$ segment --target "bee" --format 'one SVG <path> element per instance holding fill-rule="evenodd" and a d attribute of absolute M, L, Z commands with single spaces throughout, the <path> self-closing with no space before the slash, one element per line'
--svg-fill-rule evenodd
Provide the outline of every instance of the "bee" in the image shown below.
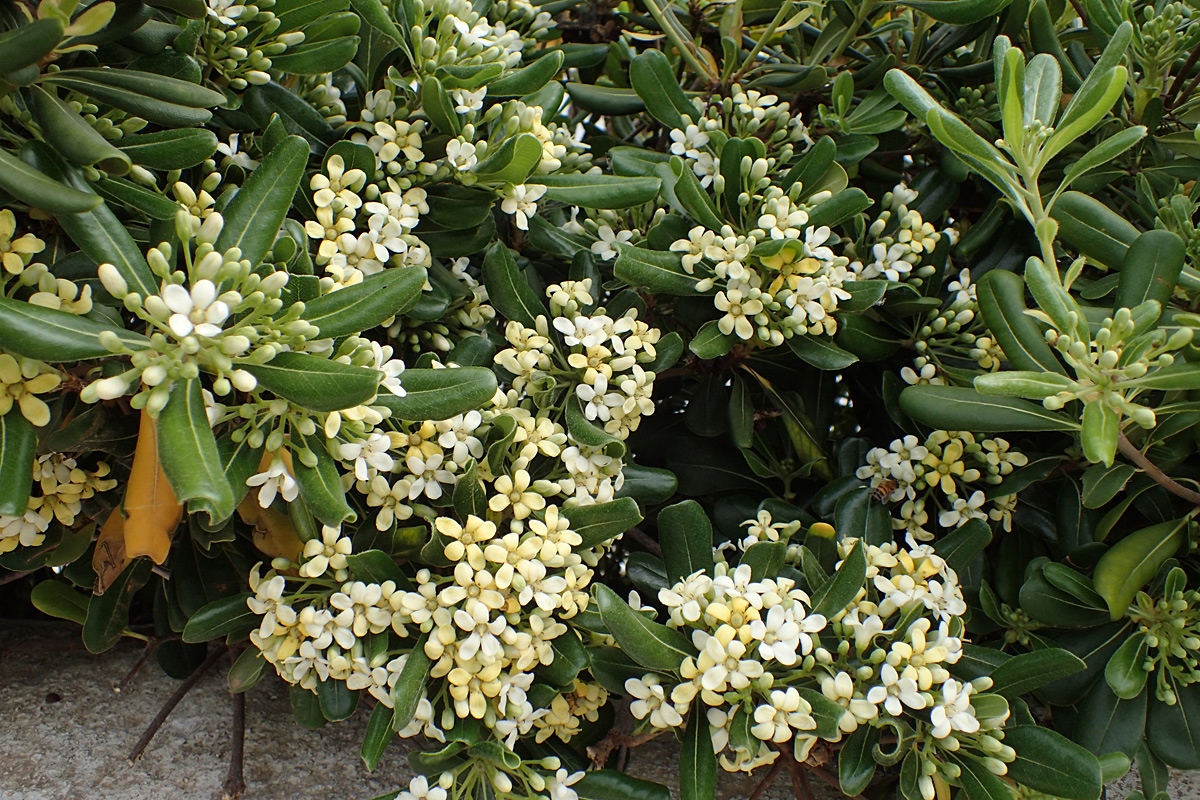
<path fill-rule="evenodd" d="M 893 478 L 888 478 L 879 484 L 874 490 L 871 495 L 871 500 L 876 503 L 885 503 L 888 499 L 896 490 L 899 486 L 899 481 Z"/>

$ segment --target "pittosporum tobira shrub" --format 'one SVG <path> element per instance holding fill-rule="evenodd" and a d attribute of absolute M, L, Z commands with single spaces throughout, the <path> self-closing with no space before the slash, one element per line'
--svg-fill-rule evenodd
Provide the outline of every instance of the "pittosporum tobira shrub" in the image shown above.
<path fill-rule="evenodd" d="M 714 797 L 717 769 L 822 778 L 848 794 L 924 800 L 1092 799 L 1136 763 L 1145 798 L 1165 797 L 1167 768 L 1200 769 L 1200 605 L 1197 542 L 1200 352 L 1192 342 L 1200 299 L 1200 11 L 1193 3 L 1098 0 L 817 0 L 619 3 L 436 0 L 0 2 L 0 12 L 0 559 L 8 613 L 36 610 L 80 623 L 86 648 L 99 653 L 127 636 L 146 642 L 168 674 L 183 678 L 228 651 L 230 691 L 243 693 L 271 671 L 288 683 L 297 722 L 310 728 L 371 710 L 361 756 L 372 769 L 394 737 L 412 738 L 413 781 L 388 798 L 667 798 L 667 789 L 619 772 L 617 749 L 678 735 L 684 800 Z"/>

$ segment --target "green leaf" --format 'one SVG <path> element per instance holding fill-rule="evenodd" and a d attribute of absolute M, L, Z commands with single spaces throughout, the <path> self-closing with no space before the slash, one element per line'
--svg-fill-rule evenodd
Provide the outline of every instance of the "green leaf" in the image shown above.
<path fill-rule="evenodd" d="M 100 198 L 91 193 L 80 191 L 51 178 L 0 148 L 0 188 L 30 206 L 55 214 L 71 214 L 89 211 L 101 204 Z"/>
<path fill-rule="evenodd" d="M 1046 684 L 1085 669 L 1086 665 L 1081 659 L 1066 650 L 1054 648 L 1048 648 L 1017 655 L 998 666 L 989 675 L 994 683 L 989 692 L 1013 698 L 1037 689 Z"/>
<path fill-rule="evenodd" d="M 715 797 L 716 777 L 716 758 L 714 753 L 709 724 L 706 715 L 707 707 L 698 696 L 694 701 L 683 737 L 680 754 L 680 800 L 711 800 Z"/>
<path fill-rule="evenodd" d="M 1079 385 L 1076 381 L 1055 372 L 1029 371 L 1004 371 L 976 375 L 973 386 L 982 394 L 993 396 L 1017 397 L 1029 399 L 1039 399 L 1057 394 L 1062 391 L 1075 391 Z"/>
<path fill-rule="evenodd" d="M 497 384 L 495 374 L 489 369 L 482 367 L 461 367 L 442 369 L 408 369 L 400 375 L 400 383 L 405 392 L 403 398 L 385 390 L 381 392 L 375 404 L 391 409 L 394 418 L 410 421 L 443 420 L 482 407 L 495 395 Z"/>
<path fill-rule="evenodd" d="M 859 361 L 857 356 L 837 346 L 826 338 L 809 335 L 796 334 L 785 340 L 790 350 L 802 360 L 822 370 L 833 371 L 841 370 Z"/>
<path fill-rule="evenodd" d="M 1186 250 L 1183 240 L 1173 232 L 1162 230 L 1152 230 L 1141 234 L 1131 243 L 1121 263 L 1119 280 L 1113 310 L 1124 307 L 1132 309 L 1152 299 L 1165 307 L 1172 296 L 1184 264 Z"/>
<path fill-rule="evenodd" d="M 608 433 L 596 423 L 587 419 L 582 408 L 582 404 L 578 397 L 568 397 L 566 404 L 565 418 L 568 434 L 575 442 L 593 447 L 603 448 L 605 454 L 615 458 L 623 456 L 626 450 L 624 441 L 613 435 Z"/>
<path fill-rule="evenodd" d="M 965 573 L 974 557 L 982 552 L 992 540 L 992 531 L 984 520 L 972 519 L 946 536 L 939 538 L 935 544 L 935 552 L 946 561 L 947 565 L 960 575 Z"/>
<path fill-rule="evenodd" d="M 647 506 L 665 502 L 675 494 L 678 484 L 676 476 L 669 470 L 643 466 L 626 462 L 623 471 L 625 480 L 622 489 L 616 494 L 620 498 L 627 497 Z"/>
<path fill-rule="evenodd" d="M 483 486 L 477 475 L 477 462 L 472 460 L 457 478 L 452 494 L 452 503 L 460 518 L 465 518 L 472 514 L 482 519 L 487 515 L 487 497 Z"/>
<path fill-rule="evenodd" d="M 582 800 L 670 800 L 671 794 L 665 786 L 636 778 L 612 769 L 585 772 L 583 777 L 571 787 Z"/>
<path fill-rule="evenodd" d="M 524 67 L 489 83 L 487 87 L 489 97 L 521 97 L 540 90 L 561 71 L 565 58 L 563 51 L 551 51 Z"/>
<path fill-rule="evenodd" d="M 1063 191 L 1080 177 L 1111 161 L 1146 137 L 1147 129 L 1143 126 L 1134 126 L 1109 137 L 1087 151 L 1067 169 L 1058 191 Z"/>
<path fill-rule="evenodd" d="M 260 387 L 311 411 L 322 413 L 342 410 L 368 402 L 375 396 L 381 375 L 377 370 L 334 361 L 314 355 L 297 352 L 281 352 L 265 365 L 242 362 L 237 365 L 254 375 Z"/>
<path fill-rule="evenodd" d="M 457 136 L 462 130 L 461 122 L 456 112 L 454 103 L 437 77 L 427 76 L 421 84 L 421 101 L 422 109 L 433 125 L 439 132 L 449 136 Z"/>
<path fill-rule="evenodd" d="M 1123 490 L 1127 482 L 1136 474 L 1137 470 L 1130 465 L 1120 464 L 1108 468 L 1097 463 L 1084 472 L 1083 479 L 1082 502 L 1084 507 L 1094 509 L 1104 506 L 1115 497 L 1117 493 Z"/>
<path fill-rule="evenodd" d="M 666 56 L 659 50 L 650 49 L 635 57 L 629 66 L 629 80 L 634 90 L 644 103 L 651 116 L 669 128 L 682 129 L 697 118 L 698 113 L 679 86 L 672 68 Z"/>
<path fill-rule="evenodd" d="M 595 547 L 601 545 L 638 524 L 642 519 L 642 515 L 635 500 L 631 498 L 623 498 L 618 500 L 585 506 L 574 506 L 561 509 L 560 513 L 569 520 L 571 529 L 581 537 L 582 542 L 579 546 L 583 548 Z"/>
<path fill-rule="evenodd" d="M 151 219 L 161 221 L 173 220 L 179 210 L 179 205 L 157 193 L 130 181 L 118 179 L 101 179 L 96 185 L 97 191 L 108 201 L 114 202 L 119 206 L 125 206 L 143 214 Z"/>
<path fill-rule="evenodd" d="M 1042 431 L 1069 431 L 1077 429 L 1078 424 L 1047 411 L 1039 405 L 1018 399 L 991 397 L 965 387 L 933 385 L 922 385 L 905 387 L 900 396 L 900 406 L 903 411 L 924 424 L 948 430 L 971 430 L 979 432 Z"/>
<path fill-rule="evenodd" d="M 1170 520 L 1153 525 L 1127 535 L 1108 549 L 1096 564 L 1093 580 L 1095 591 L 1107 602 L 1111 617 L 1115 621 L 1124 617 L 1138 590 L 1153 578 L 1160 568 L 1186 542 L 1190 516 L 1175 520 Z"/>
<path fill-rule="evenodd" d="M 903 0 L 898 4 L 913 7 L 938 21 L 954 25 L 970 25 L 996 15 L 1010 4 L 1013 0 Z"/>
<path fill-rule="evenodd" d="M 866 577 L 867 559 L 865 542 L 858 541 L 851 552 L 843 561 L 827 582 L 812 593 L 812 601 L 811 614 L 818 614 L 829 618 L 834 616 L 851 602 L 863 586 Z"/>
<path fill-rule="evenodd" d="M 53 617 L 73 622 L 81 625 L 85 622 L 91 598 L 75 589 L 64 581 L 50 579 L 39 582 L 31 591 L 29 599 L 33 606 L 43 613 Z"/>
<path fill-rule="evenodd" d="M 292 684 L 289 691 L 289 701 L 295 720 L 304 728 L 310 730 L 318 730 L 328 723 L 321 709 L 319 699 L 315 693 L 297 684 Z"/>
<path fill-rule="evenodd" d="M 833 197 L 819 203 L 811 212 L 806 226 L 836 226 L 848 220 L 873 205 L 873 201 L 860 188 L 854 187 L 837 192 Z"/>
<path fill-rule="evenodd" d="M 289 210 L 304 173 L 309 153 L 308 145 L 301 137 L 291 136 L 265 157 L 259 167 L 251 173 L 244 184 L 223 211 L 224 225 L 216 245 L 218 251 L 236 247 L 241 249 L 243 259 L 248 259 L 253 266 L 260 263 L 272 247 L 285 217 Z"/>
<path fill-rule="evenodd" d="M 1148 674 L 1144 666 L 1149 648 L 1145 632 L 1138 630 L 1126 639 L 1108 661 L 1105 668 L 1105 680 L 1116 696 L 1126 700 L 1135 698 L 1145 689 Z"/>
<path fill-rule="evenodd" d="M 179 502 L 188 504 L 189 510 L 207 512 L 211 524 L 215 524 L 230 517 L 236 505 L 232 488 L 225 476 L 212 427 L 207 418 L 200 378 L 176 382 L 158 419 L 158 452 L 161 465 Z"/>
<path fill-rule="evenodd" d="M 259 616 L 250 610 L 246 602 L 252 595 L 247 592 L 221 598 L 211 602 L 201 608 L 190 617 L 182 633 L 183 642 L 197 643 L 231 635 L 238 637 L 244 636 L 259 626 L 261 622 Z"/>
<path fill-rule="evenodd" d="M 695 288 L 697 278 L 687 273 L 682 267 L 680 254 L 667 251 L 648 250 L 625 244 L 617 246 L 618 256 L 614 264 L 614 276 L 631 285 L 647 289 L 653 293 L 683 296 L 692 296 L 701 294 Z"/>
<path fill-rule="evenodd" d="M 565 88 L 573 104 L 584 110 L 609 116 L 621 116 L 638 113 L 646 110 L 645 103 L 634 89 L 629 89 L 572 82 L 566 82 Z"/>
<path fill-rule="evenodd" d="M 379 702 L 373 710 L 368 722 L 360 750 L 360 755 L 368 771 L 373 771 L 377 765 L 387 747 L 396 737 L 391 723 L 394 715 L 393 709 Z"/>
<path fill-rule="evenodd" d="M 1013 272 L 996 269 L 985 274 L 976 284 L 979 309 L 990 332 L 1003 350 L 1006 359 L 1018 370 L 1044 371 L 1066 375 L 1065 370 L 1048 345 L 1037 322 L 1026 313 L 1024 281 Z"/>
<path fill-rule="evenodd" d="M 965 755 L 952 757 L 961 769 L 959 783 L 966 800 L 1010 800 L 1012 793 L 1007 783 L 987 769 L 977 757 Z"/>
<path fill-rule="evenodd" d="M 1101 56 L 1073 97 L 1061 116 L 1054 132 L 1042 147 L 1040 162 L 1044 164 L 1089 131 L 1105 117 L 1114 104 L 1124 93 L 1128 77 L 1125 67 L 1120 65 L 1133 34 L 1133 25 L 1124 21 L 1114 33 Z"/>
<path fill-rule="evenodd" d="M 627 177 L 612 175 L 579 173 L 573 174 L 536 176 L 528 180 L 528 184 L 541 184 L 547 187 L 544 198 L 586 208 L 609 209 L 622 209 L 641 205 L 654 199 L 660 190 L 661 180 L 656 177 Z"/>
<path fill-rule="evenodd" d="M 111 144 L 76 112 L 50 91 L 36 85 L 29 88 L 33 100 L 31 110 L 46 140 L 61 154 L 76 164 L 93 165 L 110 174 L 119 175 L 128 173 L 131 161 L 128 155 Z"/>
<path fill-rule="evenodd" d="M 227 676 L 227 681 L 231 694 L 238 694 L 249 690 L 261 679 L 265 672 L 266 662 L 261 651 L 254 647 L 249 647 L 242 652 L 231 666 Z"/>
<path fill-rule="evenodd" d="M 493 150 L 489 150 L 486 157 L 473 170 L 479 182 L 490 183 L 506 183 L 516 185 L 522 184 L 534 171 L 540 163 L 542 155 L 542 144 L 535 135 L 523 133 L 506 140 L 503 144 Z"/>
<path fill-rule="evenodd" d="M 1004 743 L 1018 752 L 1016 760 L 1008 764 L 1007 776 L 1020 784 L 1049 795 L 1067 800 L 1098 800 L 1103 790 L 1103 781 L 1099 762 L 1095 756 L 1079 745 L 1051 730 L 1033 725 L 1018 725 L 1005 728 Z"/>
<path fill-rule="evenodd" d="M 103 594 L 93 596 L 88 604 L 86 617 L 83 624 L 82 639 L 86 649 L 92 653 L 100 653 L 114 647 L 129 624 L 129 611 L 134 595 L 150 577 L 152 564 L 149 559 L 137 558 L 130 561 L 115 580 L 109 585 Z"/>
<path fill-rule="evenodd" d="M 834 514 L 835 526 L 840 536 L 861 539 L 870 544 L 878 546 L 890 542 L 894 536 L 891 518 L 886 505 L 873 501 L 871 488 L 863 486 L 841 496 L 837 503 Z"/>
<path fill-rule="evenodd" d="M 293 458 L 293 471 L 300 495 L 305 505 L 315 518 L 324 524 L 336 527 L 348 520 L 352 521 L 357 517 L 354 511 L 347 503 L 339 469 L 336 463 L 327 451 L 323 434 L 311 437 L 301 437 L 303 443 L 316 459 L 312 466 L 305 463 L 303 457 Z"/>
<path fill-rule="evenodd" d="M 1094 400 L 1085 404 L 1081 421 L 1081 442 L 1085 458 L 1094 463 L 1101 463 L 1111 466 L 1114 460 L 1119 438 L 1121 414 L 1102 400 Z"/>
<path fill-rule="evenodd" d="M 580 672 L 589 665 L 587 651 L 573 628 L 550 642 L 554 658 L 550 665 L 544 665 L 537 668 L 538 679 L 559 687 L 570 687 Z"/>
<path fill-rule="evenodd" d="M 202 126 L 212 118 L 207 108 L 223 105 L 227 100 L 224 95 L 191 82 L 152 73 L 128 69 L 98 68 L 74 68 L 46 75 L 42 83 L 56 85 L 84 95 L 164 127 L 185 128 Z"/>
<path fill-rule="evenodd" d="M 1172 681 L 1177 700 L 1174 705 L 1158 702 L 1149 703 L 1146 732 L 1148 743 L 1156 756 L 1168 765 L 1177 769 L 1192 770 L 1200 769 L 1200 685 L 1194 684 L 1182 686 Z"/>
<path fill-rule="evenodd" d="M 738 340 L 735 335 L 722 333 L 716 320 L 711 320 L 703 325 L 689 343 L 689 349 L 699 358 L 708 360 L 719 358 L 729 353 L 733 346 Z"/>
<path fill-rule="evenodd" d="M 702 507 L 695 500 L 687 500 L 660 510 L 658 518 L 659 539 L 669 580 L 677 582 L 698 571 L 713 572 L 713 536 L 712 525 Z"/>
<path fill-rule="evenodd" d="M 0 75 L 5 75 L 35 64 L 52 52 L 62 39 L 64 34 L 62 21 L 53 17 L 35 20 L 0 34 Z"/>
<path fill-rule="evenodd" d="M 593 584 L 593 591 L 600 613 L 605 625 L 623 650 L 636 661 L 651 670 L 676 671 L 684 659 L 695 654 L 694 649 L 685 637 L 677 631 L 647 619 L 633 609 L 605 584 Z"/>
<path fill-rule="evenodd" d="M 116 141 L 116 146 L 135 163 L 152 169 L 165 170 L 184 169 L 199 165 L 215 154 L 218 141 L 216 134 L 208 129 L 197 128 L 158 131 L 151 133 L 127 135 Z"/>
<path fill-rule="evenodd" d="M 367 277 L 363 281 L 307 302 L 301 318 L 317 326 L 322 337 L 339 338 L 369 330 L 408 310 L 420 297 L 427 278 L 426 270 L 420 267 L 391 268 Z"/>
<path fill-rule="evenodd" d="M 1050 215 L 1058 224 L 1058 237 L 1087 257 L 1089 261 L 1113 268 L 1120 268 L 1130 245 L 1140 234 L 1138 229 L 1099 200 L 1076 191 L 1068 191 L 1059 196 L 1050 210 Z"/>
<path fill-rule="evenodd" d="M 32 484 L 32 469 L 36 458 L 37 436 L 33 425 L 25 419 L 19 408 L 14 404 L 7 414 L 0 416 L 0 473 L 5 477 L 0 483 L 0 515 L 16 517 L 23 516 L 27 510 Z"/>
<path fill-rule="evenodd" d="M 486 253 L 482 268 L 482 277 L 489 294 L 489 302 L 508 319 L 515 320 L 529 328 L 535 327 L 537 317 L 548 314 L 545 305 L 518 269 L 513 253 L 503 242 L 496 242 Z"/>
<path fill-rule="evenodd" d="M 300 136 L 318 151 L 336 142 L 337 135 L 326 119 L 311 105 L 292 91 L 272 81 L 266 84 L 250 86 L 243 95 L 243 109 L 260 128 L 266 130 L 273 126 L 274 116 L 278 114 L 278 121 L 289 134 Z"/>
<path fill-rule="evenodd" d="M 425 688 L 429 675 L 430 660 L 424 651 L 424 645 L 427 635 L 422 635 L 408 654 L 392 692 L 394 704 L 394 717 L 392 721 L 392 728 L 397 731 L 402 730 L 410 724 L 415 715 L 421 699 L 425 698 Z"/>
<path fill-rule="evenodd" d="M 341 721 L 352 716 L 358 705 L 359 692 L 350 690 L 345 681 L 333 680 L 325 680 L 317 684 L 317 696 L 322 715 L 329 721 Z"/>
<path fill-rule="evenodd" d="M 838 779 L 842 792 L 848 796 L 858 796 L 867 788 L 876 771 L 876 763 L 872 751 L 878 741 L 880 733 L 879 729 L 870 726 L 862 725 L 846 738 L 838 753 Z"/>

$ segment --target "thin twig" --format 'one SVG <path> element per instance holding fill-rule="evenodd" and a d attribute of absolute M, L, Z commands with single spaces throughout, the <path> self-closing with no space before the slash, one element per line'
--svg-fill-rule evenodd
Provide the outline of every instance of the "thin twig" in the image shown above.
<path fill-rule="evenodd" d="M 657 557 L 662 557 L 662 550 L 660 544 L 638 528 L 635 527 L 627 530 L 626 535 L 648 550 L 653 555 Z"/>
<path fill-rule="evenodd" d="M 33 574 L 37 570 L 29 570 L 20 572 L 12 573 L 0 577 L 0 586 L 16 581 Z"/>
<path fill-rule="evenodd" d="M 773 783 L 783 766 L 783 761 L 777 759 L 769 773 L 761 780 L 747 800 L 757 800 Z"/>
<path fill-rule="evenodd" d="M 138 660 L 119 683 L 114 688 L 114 693 L 119 693 L 126 689 L 133 679 L 140 671 L 164 640 L 157 637 L 148 640 Z"/>
<path fill-rule="evenodd" d="M 1145 454 L 1131 443 L 1122 432 L 1118 439 L 1118 447 L 1121 453 L 1131 460 L 1147 474 L 1150 478 L 1170 492 L 1190 502 L 1195 505 L 1200 506 L 1200 493 L 1183 486 L 1167 475 L 1147 458 Z"/>
<path fill-rule="evenodd" d="M 159 710 L 129 754 L 128 761 L 132 764 L 138 760 L 143 754 L 145 749 L 177 705 L 196 684 L 200 679 L 227 651 L 223 648 L 216 648 L 208 656 L 180 685 Z"/>
<path fill-rule="evenodd" d="M 239 692 L 232 695 L 233 707 L 233 721 L 231 735 L 231 750 L 229 768 L 222 786 L 222 800 L 238 800 L 246 789 L 243 770 L 244 758 L 245 730 L 246 709 L 245 694 Z"/>
<path fill-rule="evenodd" d="M 1200 58 L 1200 41 L 1189 55 L 1187 59 L 1180 69 L 1169 89 L 1166 95 L 1165 108 L 1169 110 L 1175 107 L 1177 95 L 1182 88 L 1183 84 L 1191 70 Z"/>

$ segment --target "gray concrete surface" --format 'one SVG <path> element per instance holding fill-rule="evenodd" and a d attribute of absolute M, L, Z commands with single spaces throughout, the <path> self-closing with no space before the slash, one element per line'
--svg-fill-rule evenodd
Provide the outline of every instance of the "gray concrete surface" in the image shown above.
<path fill-rule="evenodd" d="M 79 642 L 78 629 L 67 625 L 0 623 L 0 800 L 216 800 L 228 765 L 231 706 L 224 684 L 224 668 L 205 676 L 177 707 L 139 761 L 131 766 L 125 758 L 144 728 L 178 684 L 151 664 L 119 695 L 113 690 L 137 660 L 142 648 L 135 642 L 124 643 L 99 657 L 87 653 Z M 248 695 L 244 800 L 366 800 L 407 785 L 406 743 L 399 740 L 389 748 L 375 772 L 368 773 L 357 755 L 368 715 L 361 711 L 348 721 L 314 732 L 301 729 L 291 719 L 286 686 L 276 679 L 264 681 Z M 675 747 L 669 739 L 654 741 L 631 751 L 627 770 L 640 777 L 668 784 L 677 798 Z M 718 796 L 729 800 L 748 797 L 757 780 L 722 774 Z M 1174 800 L 1200 800 L 1200 781 L 1186 775 L 1172 785 Z M 762 800 L 790 800 L 795 796 L 783 774 Z M 1135 776 L 1109 788 L 1108 797 L 1122 800 L 1137 785 Z M 818 800 L 827 800 L 835 795 L 813 781 Z"/>

